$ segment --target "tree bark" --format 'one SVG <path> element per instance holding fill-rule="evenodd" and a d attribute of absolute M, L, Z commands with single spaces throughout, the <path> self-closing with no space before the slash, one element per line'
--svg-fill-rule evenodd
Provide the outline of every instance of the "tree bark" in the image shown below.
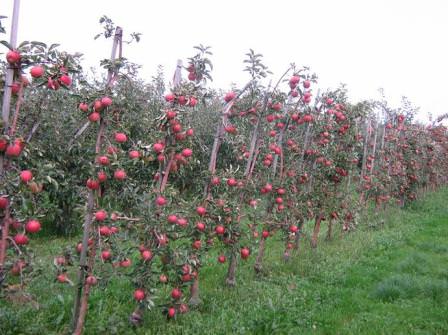
<path fill-rule="evenodd" d="M 315 224 L 311 241 L 311 246 L 313 249 L 317 248 L 318 241 L 318 237 L 320 230 L 322 215 L 318 215 L 315 219 Z"/>
<path fill-rule="evenodd" d="M 236 251 L 234 250 L 232 250 L 231 258 L 230 261 L 227 274 L 226 281 L 226 285 L 230 287 L 234 287 L 236 284 L 236 272 L 237 264 L 238 260 Z"/>
<path fill-rule="evenodd" d="M 192 306 L 198 306 L 202 302 L 199 296 L 200 291 L 199 290 L 199 271 L 198 273 L 194 279 L 193 284 L 190 288 L 190 294 L 189 305 Z"/>
<path fill-rule="evenodd" d="M 259 245 L 258 253 L 254 267 L 254 269 L 257 274 L 262 272 L 263 267 L 263 260 L 265 249 L 265 244 L 266 240 L 265 238 L 261 238 Z"/>

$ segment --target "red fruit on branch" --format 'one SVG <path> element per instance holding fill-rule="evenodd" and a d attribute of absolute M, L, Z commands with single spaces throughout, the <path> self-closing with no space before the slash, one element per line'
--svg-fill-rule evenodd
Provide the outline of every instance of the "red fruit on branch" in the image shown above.
<path fill-rule="evenodd" d="M 273 104 L 271 108 L 277 112 L 279 112 L 282 108 L 282 104 L 279 102 L 277 102 Z"/>
<path fill-rule="evenodd" d="M 87 104 L 83 102 L 81 103 L 80 103 L 78 107 L 81 111 L 86 112 L 88 111 L 88 104 Z"/>
<path fill-rule="evenodd" d="M 188 79 L 191 81 L 195 81 L 197 78 L 196 73 L 194 72 L 190 72 L 188 75 Z"/>
<path fill-rule="evenodd" d="M 216 186 L 220 184 L 220 178 L 215 176 L 216 177 L 213 177 L 211 181 L 212 185 Z"/>
<path fill-rule="evenodd" d="M 193 107 L 197 105 L 198 101 L 195 97 L 191 97 L 190 96 L 188 105 L 191 107 Z"/>
<path fill-rule="evenodd" d="M 100 118 L 100 114 L 98 112 L 94 112 L 90 114 L 89 114 L 88 118 L 90 122 L 97 122 Z"/>
<path fill-rule="evenodd" d="M 95 277 L 96 276 L 91 275 L 87 276 L 86 280 L 86 284 L 90 286 L 95 286 L 97 283 L 97 278 Z"/>
<path fill-rule="evenodd" d="M 140 289 L 136 289 L 134 292 L 133 297 L 134 295 L 134 299 L 140 302 L 140 301 L 144 300 L 144 299 L 146 296 L 145 292 L 143 291 L 145 290 Z"/>
<path fill-rule="evenodd" d="M 132 263 L 130 259 L 128 258 L 125 259 L 120 262 L 120 266 L 123 267 L 128 268 L 126 267 L 130 267 Z"/>
<path fill-rule="evenodd" d="M 122 133 L 116 133 L 114 136 L 116 142 L 121 143 L 125 143 L 127 141 L 127 137 L 126 134 Z"/>
<path fill-rule="evenodd" d="M 192 248 L 196 250 L 199 250 L 200 249 L 202 244 L 201 240 L 195 240 L 192 245 Z"/>
<path fill-rule="evenodd" d="M 111 231 L 109 227 L 107 226 L 102 226 L 99 228 L 99 232 L 101 236 L 107 236 L 111 235 Z"/>
<path fill-rule="evenodd" d="M 98 159 L 98 163 L 104 166 L 109 165 L 110 162 L 108 157 L 106 156 L 99 156 Z"/>
<path fill-rule="evenodd" d="M 135 150 L 131 150 L 129 153 L 129 158 L 132 159 L 138 159 L 140 155 L 139 151 Z"/>
<path fill-rule="evenodd" d="M 108 107 L 112 105 L 112 99 L 110 97 L 106 96 L 104 97 L 102 97 L 100 101 L 103 108 L 104 107 Z"/>
<path fill-rule="evenodd" d="M 22 234 L 19 233 L 14 236 L 14 242 L 18 245 L 26 245 L 29 241 L 28 237 L 26 235 Z"/>
<path fill-rule="evenodd" d="M 226 257 L 224 255 L 220 255 L 219 257 L 218 255 L 218 262 L 221 263 L 225 263 L 226 261 Z"/>
<path fill-rule="evenodd" d="M 126 179 L 127 176 L 125 171 L 121 169 L 114 171 L 114 178 L 117 180 L 123 181 L 122 180 Z"/>
<path fill-rule="evenodd" d="M 59 82 L 55 80 L 51 79 L 53 78 L 48 78 L 47 83 L 47 88 L 54 90 L 58 90 L 60 86 Z"/>
<path fill-rule="evenodd" d="M 68 282 L 68 279 L 65 273 L 62 273 L 57 276 L 57 281 L 60 283 L 64 283 Z"/>
<path fill-rule="evenodd" d="M 232 100 L 236 97 L 236 94 L 232 91 L 227 93 L 226 94 L 224 98 L 225 103 L 226 102 L 230 102 Z"/>
<path fill-rule="evenodd" d="M 292 225 L 289 227 L 289 231 L 292 233 L 296 233 L 298 231 L 298 227 L 296 225 Z"/>
<path fill-rule="evenodd" d="M 175 98 L 174 94 L 167 94 L 166 96 L 165 94 L 165 99 L 166 101 L 171 103 L 172 102 L 176 99 Z"/>
<path fill-rule="evenodd" d="M 9 201 L 7 197 L 1 196 L 0 199 L 0 209 L 6 209 L 9 205 Z"/>
<path fill-rule="evenodd" d="M 26 223 L 25 228 L 26 232 L 31 233 L 36 233 L 41 230 L 41 225 L 39 221 L 37 220 L 30 220 Z"/>
<path fill-rule="evenodd" d="M 153 145 L 153 149 L 156 153 L 160 153 L 162 152 L 164 148 L 164 144 L 160 143 L 156 143 L 154 144 Z"/>
<path fill-rule="evenodd" d="M 165 114 L 167 119 L 170 120 L 175 118 L 177 114 L 176 111 L 172 110 L 167 110 Z"/>
<path fill-rule="evenodd" d="M 177 223 L 178 218 L 177 217 L 176 215 L 170 214 L 172 215 L 168 215 L 167 220 L 169 223 L 173 224 Z"/>
<path fill-rule="evenodd" d="M 8 145 L 8 141 L 4 138 L 0 138 L 0 152 L 1 152 L 5 151 Z"/>
<path fill-rule="evenodd" d="M 98 112 L 102 111 L 104 108 L 103 104 L 102 104 L 101 100 L 95 100 L 94 105 L 94 107 L 93 105 L 95 111 Z"/>
<path fill-rule="evenodd" d="M 33 176 L 31 171 L 29 170 L 23 170 L 20 174 L 20 178 L 22 182 L 27 183 L 33 179 Z"/>
<path fill-rule="evenodd" d="M 168 318 L 174 318 L 176 314 L 176 309 L 174 307 L 170 307 L 168 310 L 167 314 Z"/>
<path fill-rule="evenodd" d="M 163 206 L 167 204 L 167 200 L 162 196 L 158 196 L 156 199 L 156 205 L 159 206 Z"/>
<path fill-rule="evenodd" d="M 237 186 L 238 183 L 236 179 L 233 178 L 229 178 L 227 181 L 227 185 L 231 187 Z"/>
<path fill-rule="evenodd" d="M 188 221 L 184 218 L 178 218 L 176 222 L 176 224 L 182 227 L 184 227 L 188 225 Z"/>
<path fill-rule="evenodd" d="M 180 299 L 182 296 L 182 291 L 180 289 L 176 288 L 174 288 L 171 293 L 171 297 L 176 300 Z"/>
<path fill-rule="evenodd" d="M 6 57 L 7 62 L 12 65 L 17 63 L 21 60 L 21 56 L 19 52 L 15 50 L 11 50 L 7 52 Z"/>
<path fill-rule="evenodd" d="M 44 72 L 45 72 L 43 67 L 41 66 L 35 66 L 31 68 L 30 73 L 33 78 L 39 78 L 43 76 Z"/>
<path fill-rule="evenodd" d="M 262 237 L 265 239 L 269 237 L 269 235 L 270 235 L 268 231 L 264 230 L 262 233 Z"/>
<path fill-rule="evenodd" d="M 98 177 L 99 182 L 102 183 L 106 181 L 107 180 L 107 176 L 106 172 L 102 171 L 99 171 L 97 175 Z"/>
<path fill-rule="evenodd" d="M 197 222 L 196 227 L 200 232 L 201 230 L 201 232 L 205 230 L 206 227 L 204 223 L 202 222 Z"/>
<path fill-rule="evenodd" d="M 196 211 L 198 215 L 203 216 L 205 215 L 207 211 L 205 210 L 207 209 L 201 206 L 200 206 L 196 208 Z"/>
<path fill-rule="evenodd" d="M 189 310 L 188 305 L 187 305 L 183 303 L 181 304 L 180 304 L 179 308 L 179 312 L 182 314 L 184 314 L 188 312 Z"/>
<path fill-rule="evenodd" d="M 101 254 L 101 258 L 103 261 L 107 261 L 111 259 L 112 255 L 110 251 L 108 250 L 103 250 Z"/>
<path fill-rule="evenodd" d="M 247 259 L 250 255 L 250 251 L 247 247 L 243 247 L 240 251 L 241 258 L 243 259 Z"/>
<path fill-rule="evenodd" d="M 72 80 L 69 76 L 64 74 L 65 75 L 62 75 L 59 79 L 59 80 L 63 85 L 67 86 L 67 87 L 71 85 L 72 81 Z"/>
<path fill-rule="evenodd" d="M 107 217 L 107 212 L 103 210 L 100 210 L 95 213 L 95 219 L 98 221 L 104 221 Z"/>
<path fill-rule="evenodd" d="M 151 251 L 149 250 L 145 250 L 141 252 L 141 256 L 144 261 L 150 261 L 152 259 L 153 255 Z"/>
<path fill-rule="evenodd" d="M 6 149 L 6 153 L 5 151 L 6 156 L 12 157 L 16 157 L 20 156 L 20 155 L 22 151 L 22 146 L 16 143 L 12 144 L 9 144 Z"/>
<path fill-rule="evenodd" d="M 93 179 L 89 178 L 86 183 L 87 188 L 91 189 L 92 190 L 96 190 L 100 188 L 100 182 L 99 184 L 98 180 Z"/>
<path fill-rule="evenodd" d="M 217 225 L 219 226 L 216 226 L 215 230 L 216 234 L 221 235 L 223 235 L 225 232 L 225 227 L 221 225 Z"/>
<path fill-rule="evenodd" d="M 193 152 L 192 151 L 191 149 L 187 148 L 186 148 L 182 150 L 182 156 L 186 158 L 187 158 L 191 157 Z"/>

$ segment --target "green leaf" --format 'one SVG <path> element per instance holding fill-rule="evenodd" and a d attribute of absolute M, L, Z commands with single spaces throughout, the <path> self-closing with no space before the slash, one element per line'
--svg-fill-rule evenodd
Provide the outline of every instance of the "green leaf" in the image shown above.
<path fill-rule="evenodd" d="M 19 48 L 23 47 L 29 44 L 31 42 L 27 41 L 22 41 L 24 42 L 20 43 L 21 44 L 17 47 Z"/>
<path fill-rule="evenodd" d="M 45 43 L 37 41 L 32 41 L 31 44 L 33 45 L 40 46 L 44 48 L 47 48 L 47 45 Z"/>
<path fill-rule="evenodd" d="M 13 50 L 12 46 L 6 41 L 5 40 L 1 40 L 0 43 L 7 47 L 8 49 Z"/>

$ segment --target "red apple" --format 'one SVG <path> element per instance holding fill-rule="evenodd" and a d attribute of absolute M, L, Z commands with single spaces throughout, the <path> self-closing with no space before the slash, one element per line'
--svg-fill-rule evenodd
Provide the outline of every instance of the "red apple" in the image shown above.
<path fill-rule="evenodd" d="M 250 251 L 247 247 L 243 247 L 240 251 L 241 258 L 243 259 L 247 259 L 250 255 Z"/>
<path fill-rule="evenodd" d="M 146 295 L 143 289 L 137 289 L 135 290 L 133 295 L 135 300 L 140 301 L 142 301 L 146 296 Z"/>
<path fill-rule="evenodd" d="M 33 176 L 31 171 L 29 170 L 23 170 L 20 174 L 20 178 L 22 182 L 27 183 L 33 179 Z"/>
<path fill-rule="evenodd" d="M 110 98 L 111 97 L 106 96 L 102 97 L 100 101 L 102 106 L 104 107 L 108 107 L 112 105 L 112 99 Z"/>
<path fill-rule="evenodd" d="M 64 74 L 65 75 L 62 75 L 59 79 L 59 80 L 62 84 L 66 86 L 70 86 L 72 82 L 72 80 L 69 76 Z"/>
<path fill-rule="evenodd" d="M 95 213 L 95 219 L 98 221 L 104 221 L 107 217 L 107 212 L 103 210 L 100 210 Z"/>
<path fill-rule="evenodd" d="M 29 233 L 35 233 L 41 230 L 41 225 L 39 221 L 33 219 L 28 221 L 25 226 L 25 230 Z"/>
<path fill-rule="evenodd" d="M 15 50 L 9 50 L 6 55 L 6 59 L 9 64 L 14 64 L 18 63 L 21 59 L 21 56 L 19 52 Z"/>
<path fill-rule="evenodd" d="M 45 72 L 43 67 L 41 66 L 35 66 L 31 68 L 30 73 L 33 78 L 40 78 L 44 73 Z"/>
<path fill-rule="evenodd" d="M 174 288 L 171 293 L 171 297 L 176 300 L 180 299 L 182 296 L 182 291 L 180 289 L 176 288 Z"/>

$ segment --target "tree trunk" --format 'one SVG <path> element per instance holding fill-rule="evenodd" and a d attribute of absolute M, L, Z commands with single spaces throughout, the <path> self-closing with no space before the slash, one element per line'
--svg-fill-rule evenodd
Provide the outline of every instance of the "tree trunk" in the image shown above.
<path fill-rule="evenodd" d="M 263 237 L 260 241 L 258 252 L 256 260 L 254 267 L 255 272 L 258 274 L 262 271 L 263 267 L 263 260 L 265 249 L 265 243 L 266 239 L 264 238 Z"/>
<path fill-rule="evenodd" d="M 6 251 L 8 244 L 7 240 L 9 232 L 10 216 L 9 212 L 9 208 L 5 209 L 5 214 L 3 219 L 2 232 L 1 240 L 0 245 L 0 288 L 2 282 L 6 276 L 4 272 L 4 264 L 6 257 Z"/>
<path fill-rule="evenodd" d="M 328 225 L 328 227 L 326 239 L 327 241 L 331 241 L 333 237 L 332 234 L 333 222 L 334 224 L 334 218 L 330 218 Z"/>
<path fill-rule="evenodd" d="M 226 281 L 226 285 L 230 287 L 234 287 L 236 284 L 236 271 L 238 259 L 235 250 L 232 250 L 231 258 L 230 261 L 227 274 Z"/>
<path fill-rule="evenodd" d="M 297 253 L 299 252 L 301 236 L 302 235 L 302 231 L 304 224 L 304 220 L 302 219 L 300 219 L 299 224 L 299 230 L 298 230 L 295 238 L 294 249 Z"/>
<path fill-rule="evenodd" d="M 195 307 L 193 306 L 198 306 L 202 302 L 199 296 L 199 270 L 198 273 L 194 279 L 193 285 L 190 288 L 190 294 L 189 305 Z"/>
<path fill-rule="evenodd" d="M 318 215 L 315 219 L 315 224 L 311 241 L 311 246 L 313 249 L 317 248 L 318 239 L 319 231 L 320 233 L 320 228 L 322 217 L 322 215 Z"/>

